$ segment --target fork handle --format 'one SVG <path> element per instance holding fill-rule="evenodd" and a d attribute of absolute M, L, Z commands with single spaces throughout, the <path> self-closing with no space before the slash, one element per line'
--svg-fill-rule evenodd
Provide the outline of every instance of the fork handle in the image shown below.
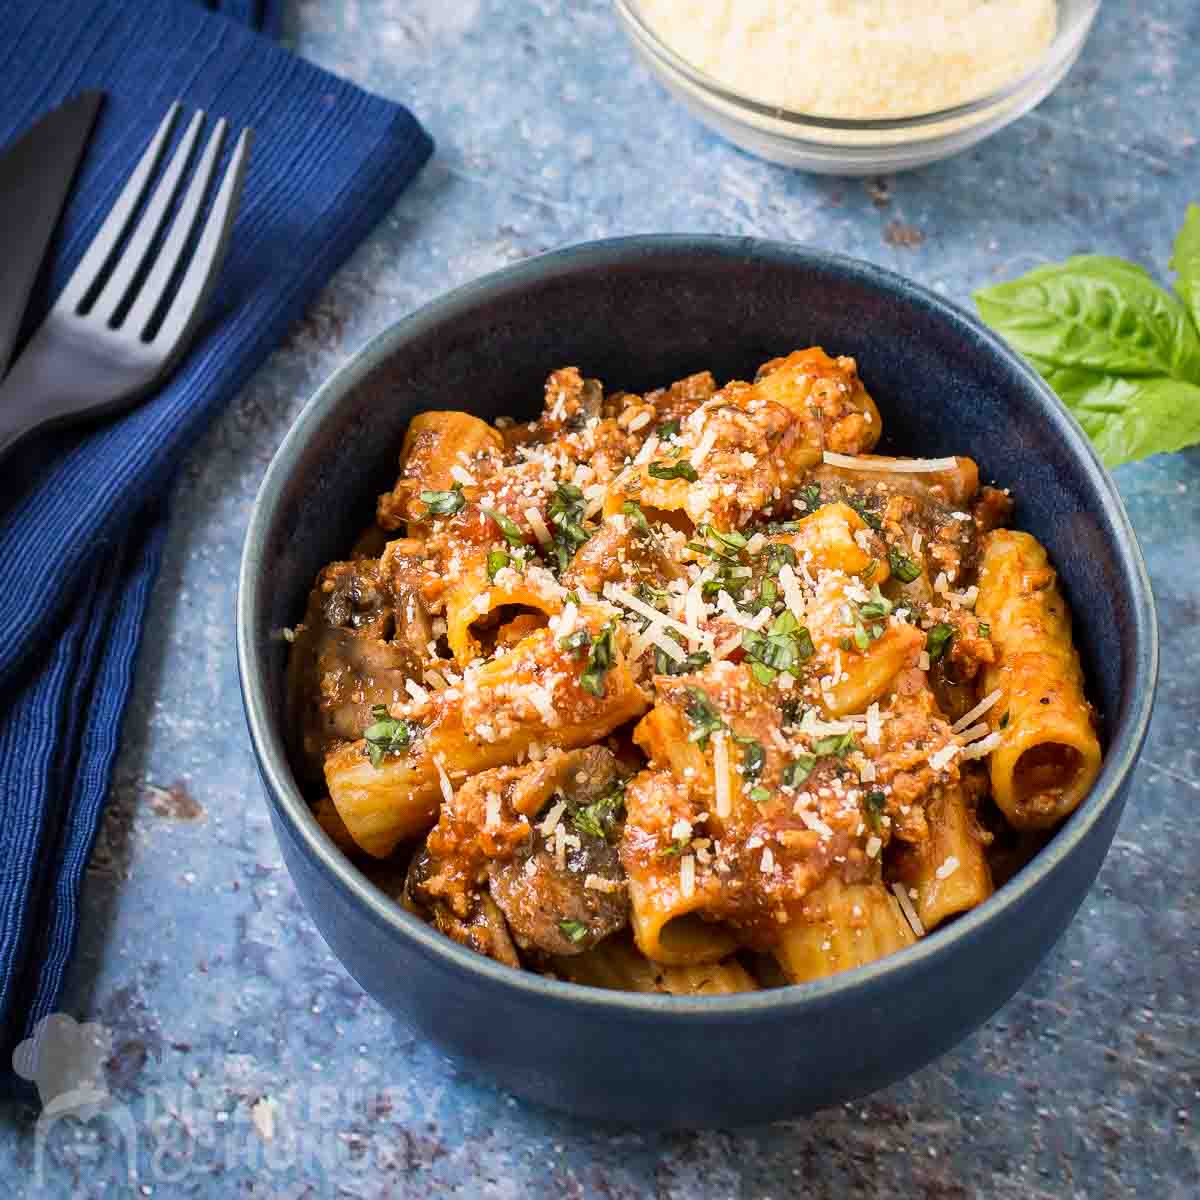
<path fill-rule="evenodd" d="M 120 368 L 87 352 L 87 341 L 60 334 L 52 334 L 44 324 L 37 332 L 0 386 L 0 461 L 27 435 L 42 429 L 76 420 L 102 416 L 128 403 L 128 382 Z"/>

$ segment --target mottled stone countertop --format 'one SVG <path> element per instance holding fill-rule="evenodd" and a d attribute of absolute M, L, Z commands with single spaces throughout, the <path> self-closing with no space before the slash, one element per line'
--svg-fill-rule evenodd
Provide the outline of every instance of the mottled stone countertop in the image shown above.
<path fill-rule="evenodd" d="M 677 230 L 751 234 L 809 242 L 890 266 L 964 302 L 973 287 L 1067 254 L 1092 251 L 1127 256 L 1166 276 L 1171 241 L 1189 200 L 1200 200 L 1200 7 L 1192 0 L 1108 0 L 1082 59 L 1054 97 L 1006 131 L 965 155 L 917 173 L 867 181 L 810 178 L 748 158 L 698 127 L 637 65 L 605 0 L 299 0 L 289 11 L 286 36 L 299 53 L 378 92 L 407 101 L 438 140 L 437 157 L 193 453 L 173 496 L 173 528 L 148 627 L 111 802 L 86 882 L 84 926 L 63 1009 L 103 1023 L 114 1036 L 107 1081 L 138 1132 L 138 1180 L 132 1186 L 101 1122 L 53 1133 L 40 1184 L 35 1179 L 34 1108 L 11 1108 L 0 1120 L 0 1169 L 22 1195 L 146 1195 L 767 1198 L 872 1196 L 937 1198 L 1193 1197 L 1200 1193 L 1200 897 L 1200 755 L 1195 737 L 1200 667 L 1200 449 L 1120 469 L 1116 476 L 1150 566 L 1163 632 L 1163 676 L 1152 730 L 1112 852 L 1073 926 L 1021 991 L 989 1024 L 935 1064 L 871 1098 L 786 1124 L 699 1135 L 597 1127 L 525 1105 L 457 1071 L 359 991 L 316 934 L 281 864 L 244 730 L 232 633 L 236 569 L 250 507 L 268 459 L 314 386 L 373 334 L 447 288 L 549 247 L 615 234 Z"/>

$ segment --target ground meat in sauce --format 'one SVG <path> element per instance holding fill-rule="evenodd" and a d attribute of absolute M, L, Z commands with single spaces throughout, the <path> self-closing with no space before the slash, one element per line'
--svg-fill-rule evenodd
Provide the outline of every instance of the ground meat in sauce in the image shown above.
<path fill-rule="evenodd" d="M 614 840 L 620 822 L 606 820 L 599 828 L 609 836 L 596 835 L 596 803 L 605 815 L 619 811 L 619 803 L 602 804 L 619 791 L 620 775 L 617 761 L 608 749 L 599 746 L 571 752 L 554 752 L 542 762 L 520 767 L 499 768 L 472 776 L 442 810 L 439 821 L 426 840 L 421 872 L 412 889 L 416 899 L 441 905 L 461 920 L 476 909 L 480 894 L 487 891 L 505 917 L 512 938 L 521 949 L 559 955 L 577 954 L 628 923 L 628 899 Z M 565 805 L 557 823 L 562 826 L 562 857 L 559 861 L 557 830 L 546 833 L 538 825 L 559 800 Z M 578 816 L 583 809 L 594 819 Z"/>
<path fill-rule="evenodd" d="M 682 886 L 684 858 L 702 917 L 736 928 L 742 946 L 769 953 L 784 922 L 810 918 L 828 880 L 875 886 L 903 878 L 930 844 L 930 815 L 954 788 L 966 793 L 971 814 L 987 809 L 987 770 L 951 754 L 951 724 L 977 702 L 981 670 L 997 660 L 989 632 L 971 612 L 982 534 L 1008 522 L 1014 505 L 1005 491 L 979 485 L 978 468 L 965 457 L 943 471 L 899 473 L 825 464 L 820 452 L 871 453 L 883 426 L 854 361 L 813 347 L 763 364 L 753 382 L 718 383 L 705 371 L 647 393 L 610 392 L 572 366 L 551 373 L 540 418 L 490 427 L 466 414 L 435 414 L 411 427 L 403 471 L 352 556 L 323 570 L 293 647 L 289 685 L 304 759 L 315 774 L 328 750 L 359 739 L 379 703 L 397 717 L 444 709 L 460 685 L 455 716 L 471 745 L 481 746 L 528 723 L 589 720 L 603 705 L 576 685 L 590 653 L 560 646 L 560 617 L 596 636 L 610 614 L 587 609 L 613 583 L 675 621 L 646 631 L 643 617 L 615 620 L 620 649 L 652 709 L 607 745 L 565 752 L 534 743 L 529 761 L 469 775 L 442 805 L 437 823 L 410 858 L 403 902 L 457 941 L 506 964 L 554 968 L 629 925 L 629 880 L 661 894 Z M 751 674 L 746 622 L 768 606 L 766 631 L 788 612 L 772 545 L 786 542 L 794 555 L 789 587 L 803 581 L 803 615 L 814 623 L 810 655 L 785 688 Z M 480 558 L 496 549 L 547 598 L 546 611 L 505 604 L 473 624 L 481 644 L 450 662 L 442 615 L 454 588 L 484 587 Z M 875 692 L 878 739 L 868 744 L 869 715 L 829 721 L 837 673 L 859 661 L 874 639 L 902 634 L 905 669 Z M 838 500 L 857 511 L 835 571 L 822 574 L 791 524 Z M 695 650 L 681 599 L 704 582 L 704 652 L 679 665 L 656 644 L 666 635 Z M 476 687 L 469 655 L 506 653 L 523 644 L 511 686 Z M 560 563 L 546 541 L 565 487 L 585 532 Z M 447 693 L 414 704 L 406 687 L 432 661 L 446 673 Z M 750 551 L 695 551 L 716 531 L 765 534 Z M 651 436 L 660 466 L 695 461 L 694 473 L 655 474 L 633 461 Z M 715 738 L 732 768 L 730 811 L 718 815 Z M 434 514 L 420 492 L 453 488 L 458 510 Z M 644 509 L 601 517 L 667 479 Z M 716 724 L 698 733 L 695 692 L 703 694 Z M 922 641 L 940 624 L 939 651 L 923 670 Z M 572 711 L 564 714 L 558 684 L 569 679 Z M 974 820 L 981 845 L 992 837 Z"/>

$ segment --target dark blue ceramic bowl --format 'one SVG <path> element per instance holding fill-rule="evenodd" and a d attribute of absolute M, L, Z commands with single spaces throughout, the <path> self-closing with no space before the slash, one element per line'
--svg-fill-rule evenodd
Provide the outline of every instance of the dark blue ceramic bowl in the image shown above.
<path fill-rule="evenodd" d="M 241 680 L 249 727 L 286 864 L 320 931 L 355 979 L 378 1001 L 461 1063 L 527 1098 L 589 1117 L 678 1126 L 737 1124 L 782 1118 L 869 1092 L 922 1066 L 981 1024 L 1013 994 L 1069 923 L 1096 876 L 1120 818 L 1128 780 L 1148 725 L 1157 672 L 1157 632 L 1147 574 L 1118 494 L 1078 426 L 1037 376 L 971 317 L 930 292 L 878 267 L 786 244 L 714 237 L 662 236 L 600 242 L 552 253 L 462 287 L 377 337 L 321 389 L 305 408 L 269 467 L 249 526 L 242 565 L 237 620 Z M 594 990 L 508 969 L 446 939 L 403 911 L 335 849 L 310 815 L 287 758 L 283 725 L 285 646 L 272 632 L 297 621 L 317 569 L 345 553 L 392 479 L 405 426 L 423 408 L 465 408 L 488 420 L 502 414 L 532 415 L 549 369 L 571 363 L 610 386 L 638 390 L 708 367 L 720 378 L 745 377 L 770 357 L 813 343 L 855 357 L 885 420 L 885 449 L 924 455 L 968 453 L 1018 497 L 1018 523 L 1046 542 L 1068 594 L 1093 701 L 1103 716 L 1106 762 L 1093 792 L 1042 853 L 982 906 L 900 954 L 826 981 L 736 997 L 688 999 Z"/>

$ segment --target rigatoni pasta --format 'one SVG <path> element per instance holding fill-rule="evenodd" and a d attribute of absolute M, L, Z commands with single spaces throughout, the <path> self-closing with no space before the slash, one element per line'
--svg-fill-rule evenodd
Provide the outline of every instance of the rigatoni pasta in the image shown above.
<path fill-rule="evenodd" d="M 647 394 L 611 393 L 570 366 L 551 373 L 537 419 L 489 425 L 463 412 L 423 413 L 409 425 L 395 486 L 379 500 L 376 527 L 319 576 L 293 643 L 288 695 L 298 764 L 324 785 L 313 797 L 316 819 L 343 851 L 391 861 L 404 873 L 403 904 L 449 937 L 503 963 L 594 986 L 703 997 L 821 979 L 892 954 L 987 899 L 993 888 L 991 846 L 996 832 L 1051 829 L 1077 806 L 1099 771 L 1100 748 L 1063 597 L 1044 551 L 1030 535 L 1005 529 L 1014 505 L 1006 492 L 980 484 L 978 464 L 963 456 L 920 459 L 875 454 L 883 421 L 852 360 L 811 347 L 765 363 L 753 380 L 718 385 L 705 371 Z"/>

